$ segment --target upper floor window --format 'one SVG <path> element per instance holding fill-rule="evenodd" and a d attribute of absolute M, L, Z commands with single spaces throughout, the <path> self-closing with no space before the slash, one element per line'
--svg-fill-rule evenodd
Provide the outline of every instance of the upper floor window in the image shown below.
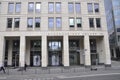
<path fill-rule="evenodd" d="M 38 17 L 36 17 L 35 20 L 35 27 L 38 28 L 40 27 L 40 23 L 41 19 Z"/>
<path fill-rule="evenodd" d="M 54 11 L 54 4 L 55 3 L 52 2 L 48 3 L 48 9 L 49 13 L 53 13 Z"/>
<path fill-rule="evenodd" d="M 15 28 L 19 28 L 20 20 L 20 18 L 15 18 L 14 21 L 14 26 Z"/>
<path fill-rule="evenodd" d="M 87 6 L 88 4 L 88 12 L 91 13 L 93 12 L 93 8 L 92 3 L 88 3 Z"/>
<path fill-rule="evenodd" d="M 32 28 L 33 26 L 33 18 L 28 18 L 27 22 L 27 26 L 28 28 Z"/>
<path fill-rule="evenodd" d="M 61 4 L 62 3 L 58 2 L 56 4 L 56 12 L 59 13 L 61 12 Z"/>
<path fill-rule="evenodd" d="M 75 3 L 75 5 L 76 13 L 80 13 L 81 11 L 81 7 L 80 3 Z"/>
<path fill-rule="evenodd" d="M 8 11 L 9 13 L 13 13 L 14 11 L 14 3 L 9 3 L 8 6 Z"/>
<path fill-rule="evenodd" d="M 21 3 L 16 3 L 15 12 L 19 13 L 20 11 L 21 13 Z"/>
<path fill-rule="evenodd" d="M 33 12 L 34 10 L 34 3 L 33 2 L 29 2 L 28 5 L 28 12 Z"/>
<path fill-rule="evenodd" d="M 68 9 L 69 13 L 73 13 L 74 11 L 74 4 L 72 3 L 68 3 Z"/>
<path fill-rule="evenodd" d="M 57 28 L 61 27 L 62 22 L 61 24 L 61 19 L 62 18 L 58 17 L 56 19 L 56 27 L 59 27 Z"/>
<path fill-rule="evenodd" d="M 94 18 L 89 18 L 89 24 L 90 28 L 93 28 L 94 26 Z"/>
<path fill-rule="evenodd" d="M 36 3 L 35 11 L 39 13 L 41 10 L 41 3 L 39 2 Z"/>
<path fill-rule="evenodd" d="M 69 18 L 69 27 L 74 27 L 75 25 L 75 23 L 74 18 Z"/>
<path fill-rule="evenodd" d="M 53 17 L 49 17 L 48 20 L 48 26 L 49 28 L 53 28 L 54 26 L 54 18 Z"/>
<path fill-rule="evenodd" d="M 98 3 L 94 3 L 94 8 L 95 12 L 99 12 L 99 4 Z"/>
<path fill-rule="evenodd" d="M 76 21 L 77 27 L 82 27 L 82 19 L 81 18 L 77 18 Z"/>
<path fill-rule="evenodd" d="M 7 28 L 12 28 L 12 18 L 7 18 Z"/>
<path fill-rule="evenodd" d="M 101 19 L 100 18 L 96 18 L 96 27 L 99 28 L 101 27 Z"/>

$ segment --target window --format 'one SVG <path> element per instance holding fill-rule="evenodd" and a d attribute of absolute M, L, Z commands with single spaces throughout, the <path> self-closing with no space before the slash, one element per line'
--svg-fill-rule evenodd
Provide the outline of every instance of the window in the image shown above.
<path fill-rule="evenodd" d="M 93 12 L 93 8 L 92 3 L 88 3 L 88 11 L 89 13 Z"/>
<path fill-rule="evenodd" d="M 57 29 L 59 27 L 61 27 L 61 18 L 57 17 L 56 20 L 56 25 Z"/>
<path fill-rule="evenodd" d="M 34 3 L 33 2 L 29 2 L 28 7 L 28 12 L 33 12 L 34 10 Z"/>
<path fill-rule="evenodd" d="M 96 27 L 99 28 L 101 27 L 101 22 L 100 18 L 96 18 Z"/>
<path fill-rule="evenodd" d="M 75 18 L 69 18 L 69 27 L 74 27 L 75 24 L 74 19 Z"/>
<path fill-rule="evenodd" d="M 16 7 L 15 12 L 19 13 L 20 11 L 21 13 L 21 3 L 16 3 Z"/>
<path fill-rule="evenodd" d="M 39 2 L 36 3 L 35 11 L 38 13 L 40 13 L 41 9 L 41 3 Z"/>
<path fill-rule="evenodd" d="M 49 9 L 48 7 L 49 11 L 49 13 L 53 13 L 54 11 L 54 3 L 52 2 L 51 1 L 48 5 Z"/>
<path fill-rule="evenodd" d="M 77 18 L 76 21 L 77 27 L 82 27 L 82 19 L 81 18 Z"/>
<path fill-rule="evenodd" d="M 97 49 L 96 43 L 96 39 L 90 39 L 90 50 L 92 53 L 96 53 Z"/>
<path fill-rule="evenodd" d="M 89 25 L 92 29 L 94 26 L 94 18 L 89 18 Z"/>
<path fill-rule="evenodd" d="M 56 12 L 59 13 L 61 12 L 61 4 L 62 3 L 58 2 L 56 4 Z"/>
<path fill-rule="evenodd" d="M 15 28 L 19 28 L 20 20 L 20 18 L 15 18 L 14 21 L 14 26 Z"/>
<path fill-rule="evenodd" d="M 33 26 L 33 18 L 28 18 L 28 22 L 27 26 L 28 28 L 32 28 Z"/>
<path fill-rule="evenodd" d="M 94 3 L 94 6 L 95 12 L 99 12 L 99 4 L 98 3 Z"/>
<path fill-rule="evenodd" d="M 35 27 L 38 28 L 40 27 L 40 21 L 41 21 L 39 17 L 36 17 L 35 20 Z"/>
<path fill-rule="evenodd" d="M 118 42 L 120 42 L 120 35 L 118 35 Z"/>
<path fill-rule="evenodd" d="M 68 3 L 68 9 L 69 13 L 73 13 L 74 11 L 74 7 L 73 3 Z"/>
<path fill-rule="evenodd" d="M 12 28 L 12 18 L 7 18 L 7 28 Z"/>
<path fill-rule="evenodd" d="M 117 32 L 120 32 L 120 28 L 117 28 Z"/>
<path fill-rule="evenodd" d="M 14 9 L 14 3 L 9 3 L 8 6 L 8 11 L 9 13 L 13 13 Z"/>
<path fill-rule="evenodd" d="M 81 9 L 80 3 L 76 3 L 75 5 L 76 13 L 80 13 Z"/>
<path fill-rule="evenodd" d="M 53 28 L 54 26 L 54 19 L 55 18 L 52 17 L 48 18 L 48 26 L 49 28 Z"/>

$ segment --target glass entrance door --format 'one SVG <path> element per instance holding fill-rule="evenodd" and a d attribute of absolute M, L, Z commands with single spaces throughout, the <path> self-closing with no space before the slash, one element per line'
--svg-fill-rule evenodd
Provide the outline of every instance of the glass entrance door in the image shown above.
<path fill-rule="evenodd" d="M 52 66 L 56 66 L 60 65 L 59 62 L 59 55 L 55 53 L 55 54 L 52 55 L 51 60 L 51 64 Z"/>

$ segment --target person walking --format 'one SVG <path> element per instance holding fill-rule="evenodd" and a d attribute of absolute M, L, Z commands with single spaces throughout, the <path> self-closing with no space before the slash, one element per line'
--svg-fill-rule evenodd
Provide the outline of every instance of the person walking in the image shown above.
<path fill-rule="evenodd" d="M 2 64 L 0 67 L 0 71 L 4 71 L 2 72 L 6 73 L 5 68 Z"/>
<path fill-rule="evenodd" d="M 25 62 L 24 70 L 26 71 L 27 65 Z"/>

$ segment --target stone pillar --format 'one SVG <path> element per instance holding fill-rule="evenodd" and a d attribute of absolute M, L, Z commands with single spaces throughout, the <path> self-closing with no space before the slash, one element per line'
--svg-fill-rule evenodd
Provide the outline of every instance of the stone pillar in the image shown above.
<path fill-rule="evenodd" d="M 41 58 L 42 66 L 43 67 L 47 67 L 48 63 L 48 60 L 47 49 L 48 51 L 47 46 L 47 37 L 48 36 L 44 35 L 42 37 L 42 51 L 41 55 L 42 59 Z"/>
<path fill-rule="evenodd" d="M 69 67 L 69 42 L 67 41 L 69 41 L 68 37 L 70 37 L 68 35 L 64 35 L 63 40 L 64 53 L 63 54 L 63 65 L 67 67 L 68 65 Z"/>
<path fill-rule="evenodd" d="M 4 65 L 4 57 L 5 49 L 5 45 L 4 36 L 0 36 L 0 66 L 3 65 Z"/>
<path fill-rule="evenodd" d="M 8 65 L 12 66 L 12 40 L 9 40 L 8 49 Z"/>
<path fill-rule="evenodd" d="M 25 59 L 26 47 L 26 43 L 25 36 L 20 36 L 20 49 L 19 62 L 20 66 L 19 64 L 20 67 L 24 67 L 25 63 Z"/>
<path fill-rule="evenodd" d="M 84 51 L 85 59 L 84 57 L 85 61 L 85 66 L 87 67 L 91 66 L 91 61 L 90 48 L 89 35 L 85 35 L 84 38 Z"/>
<path fill-rule="evenodd" d="M 109 41 L 107 33 L 104 35 L 104 49 L 105 55 L 104 53 L 105 57 L 105 66 L 111 66 L 111 58 L 109 45 Z"/>

